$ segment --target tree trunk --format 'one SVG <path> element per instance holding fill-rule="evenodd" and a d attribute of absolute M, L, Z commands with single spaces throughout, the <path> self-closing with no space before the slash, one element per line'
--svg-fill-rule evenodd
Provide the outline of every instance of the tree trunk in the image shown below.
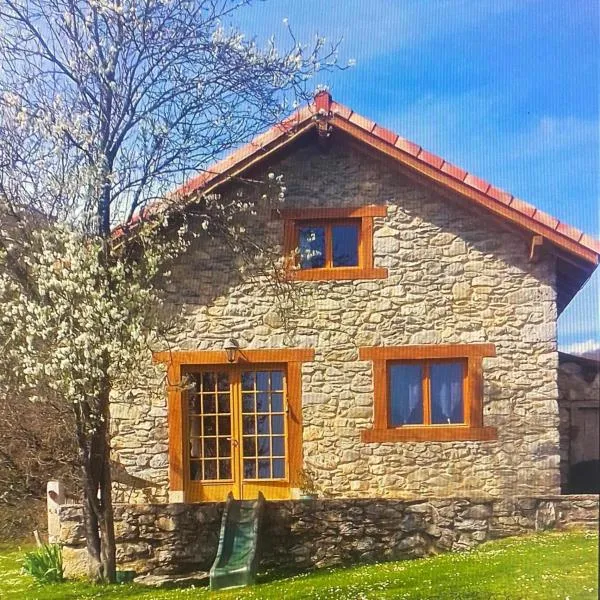
<path fill-rule="evenodd" d="M 102 580 L 101 559 L 101 545 L 98 525 L 97 510 L 97 487 L 88 465 L 82 468 L 83 472 L 83 495 L 84 493 L 83 507 L 84 527 L 86 539 L 86 546 L 88 554 L 88 576 L 90 580 L 98 582 Z"/>
<path fill-rule="evenodd" d="M 88 555 L 88 576 L 92 581 L 114 583 L 116 579 L 116 552 L 112 498 L 112 482 L 110 470 L 110 431 L 109 408 L 109 386 L 105 384 L 98 395 L 97 410 L 93 411 L 96 416 L 102 415 L 102 419 L 87 438 L 87 443 L 79 445 L 83 455 L 84 525 Z"/>
<path fill-rule="evenodd" d="M 101 430 L 102 439 L 101 466 L 101 474 L 99 482 L 100 498 L 100 511 L 99 524 L 101 544 L 101 560 L 104 580 L 110 583 L 116 583 L 116 549 L 114 529 L 114 520 L 112 498 L 112 480 L 110 466 L 110 424 L 109 401 L 109 388 L 107 384 L 102 392 L 102 410 L 103 418 Z"/>
<path fill-rule="evenodd" d="M 101 367 L 103 376 L 96 391 L 95 401 L 91 407 L 89 415 L 94 423 L 88 459 L 89 468 L 86 477 L 84 489 L 87 501 L 83 504 L 89 509 L 86 518 L 87 547 L 89 556 L 89 576 L 93 581 L 112 583 L 116 583 L 116 550 L 112 496 L 112 482 L 110 466 L 110 409 L 109 405 L 111 385 L 109 374 L 110 356 L 104 351 Z M 109 156 L 107 163 L 101 194 L 97 204 L 98 232 L 105 242 L 98 260 L 106 275 L 100 278 L 99 285 L 111 285 L 107 267 L 110 259 L 110 203 L 111 189 L 108 174 L 113 166 Z"/>

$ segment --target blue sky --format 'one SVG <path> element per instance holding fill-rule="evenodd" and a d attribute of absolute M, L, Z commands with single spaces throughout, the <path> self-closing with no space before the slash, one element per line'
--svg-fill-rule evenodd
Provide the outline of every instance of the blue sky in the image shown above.
<path fill-rule="evenodd" d="M 261 41 L 272 35 L 284 46 L 288 40 L 283 20 L 287 18 L 297 38 L 309 42 L 317 33 L 332 41 L 341 40 L 340 62 L 356 59 L 355 68 L 318 77 L 314 84 L 328 84 L 335 99 L 458 165 L 592 235 L 600 237 L 599 184 L 599 90 L 600 46 L 598 2 L 585 0 L 270 0 L 242 9 L 235 17 L 235 25 Z M 580 350 L 588 346 L 600 346 L 600 274 L 596 273 L 559 319 L 559 344 L 563 350 Z"/>

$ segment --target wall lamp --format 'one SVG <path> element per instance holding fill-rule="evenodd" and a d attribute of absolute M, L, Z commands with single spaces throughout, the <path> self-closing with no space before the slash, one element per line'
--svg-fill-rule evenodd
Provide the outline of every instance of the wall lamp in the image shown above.
<path fill-rule="evenodd" d="M 229 338 L 224 342 L 223 349 L 225 350 L 228 362 L 232 363 L 236 362 L 239 349 L 239 345 L 237 341 L 233 338 Z"/>

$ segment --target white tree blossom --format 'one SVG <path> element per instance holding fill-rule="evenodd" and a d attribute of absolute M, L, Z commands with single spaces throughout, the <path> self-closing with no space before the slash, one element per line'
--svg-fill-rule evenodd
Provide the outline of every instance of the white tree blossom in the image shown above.
<path fill-rule="evenodd" d="M 308 99 L 308 82 L 315 72 L 336 65 L 336 47 L 328 49 L 320 37 L 310 46 L 299 44 L 288 25 L 288 46 L 280 51 L 272 39 L 262 49 L 240 32 L 224 25 L 230 14 L 248 0 L 0 0 L 0 226 L 0 295 L 4 312 L 0 325 L 5 380 L 17 387 L 29 387 L 40 399 L 52 392 L 74 407 L 77 425 L 76 435 L 82 464 L 84 523 L 92 577 L 115 581 L 115 551 L 110 472 L 109 397 L 148 349 L 152 321 L 160 304 L 157 282 L 166 261 L 186 245 L 180 216 L 145 209 L 231 149 L 286 116 L 291 105 Z M 226 201 L 218 196 L 196 197 L 193 209 L 200 222 L 197 232 L 221 236 L 236 252 L 255 245 L 235 215 L 256 212 L 257 204 L 244 193 Z M 115 240 L 112 229 L 119 223 L 136 221 L 134 241 Z M 30 223 L 16 238 L 17 224 L 9 230 L 5 216 Z M 283 184 L 274 174 L 267 185 L 277 186 L 279 200 L 284 196 Z M 247 188 L 254 182 L 237 180 Z"/>

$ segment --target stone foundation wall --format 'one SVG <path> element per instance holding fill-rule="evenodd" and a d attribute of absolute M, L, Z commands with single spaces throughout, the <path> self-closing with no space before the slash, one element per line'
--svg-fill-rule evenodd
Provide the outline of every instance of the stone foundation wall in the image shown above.
<path fill-rule="evenodd" d="M 357 499 L 268 502 L 261 532 L 261 569 L 273 567 L 299 569 L 365 562 L 415 558 L 446 551 L 467 550 L 486 540 L 547 529 L 582 527 L 598 529 L 598 496 L 555 496 L 534 498 L 511 498 L 499 500 L 453 499 L 407 502 L 396 500 Z M 209 570 L 216 554 L 223 503 L 171 504 L 117 505 L 114 512 L 119 569 L 134 570 L 139 574 L 180 574 Z M 58 540 L 62 545 L 65 566 L 70 576 L 85 572 L 85 550 L 81 506 L 62 506 L 59 510 L 60 529 Z"/>

